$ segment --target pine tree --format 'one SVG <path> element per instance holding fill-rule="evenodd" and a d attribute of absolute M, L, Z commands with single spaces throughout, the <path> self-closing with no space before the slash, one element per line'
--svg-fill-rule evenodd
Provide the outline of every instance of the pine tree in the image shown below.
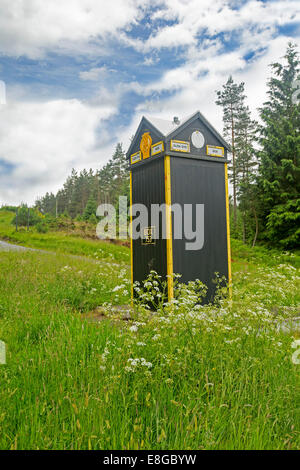
<path fill-rule="evenodd" d="M 36 200 L 35 204 L 35 208 L 36 208 L 43 213 L 46 213 L 55 216 L 56 210 L 56 198 L 54 194 L 53 193 L 49 193 L 47 192 L 45 196 L 41 198 Z"/>
<path fill-rule="evenodd" d="M 73 218 L 75 217 L 78 211 L 78 203 L 80 200 L 80 198 L 77 191 L 76 190 L 79 183 L 79 177 L 76 170 L 73 167 L 71 174 L 71 175 L 68 179 L 66 184 L 66 188 L 68 196 L 67 203 L 67 210 L 69 215 Z"/>
<path fill-rule="evenodd" d="M 223 112 L 224 134 L 230 141 L 232 154 L 232 163 L 229 168 L 231 171 L 230 180 L 233 186 L 233 201 L 234 223 L 234 228 L 236 228 L 237 216 L 237 179 L 236 156 L 236 127 L 245 98 L 244 93 L 244 83 L 236 84 L 233 80 L 232 76 L 230 76 L 225 84 L 222 91 L 217 91 L 217 97 L 216 104 L 223 107 Z"/>
<path fill-rule="evenodd" d="M 124 185 L 124 181 L 129 181 L 129 177 L 127 169 L 127 165 L 128 165 L 125 153 L 123 150 L 121 143 L 118 143 L 116 147 L 115 151 L 112 157 L 109 161 L 98 173 L 99 183 L 100 187 L 100 191 L 102 194 L 102 201 L 111 203 L 116 205 L 119 194 L 121 190 Z"/>
<path fill-rule="evenodd" d="M 258 126 L 257 122 L 251 119 L 251 114 L 248 106 L 242 105 L 240 109 L 236 127 L 236 168 L 237 194 L 240 208 L 242 215 L 243 237 L 244 244 L 248 238 L 248 232 L 252 225 L 252 217 L 254 217 L 255 225 L 255 233 L 253 241 L 253 246 L 255 244 L 258 232 L 258 223 L 256 205 L 256 201 L 254 185 L 256 174 L 257 163 L 254 145 L 257 139 L 257 130 Z"/>
<path fill-rule="evenodd" d="M 260 161 L 258 183 L 258 188 L 260 200 L 260 219 L 265 228 L 264 235 L 266 239 L 288 248 L 299 245 L 300 239 L 300 167 L 299 163 L 300 157 L 300 104 L 292 100 L 295 92 L 294 85 L 295 81 L 300 79 L 300 67 L 299 56 L 295 45 L 290 43 L 284 56 L 285 64 L 275 63 L 271 64 L 273 75 L 268 83 L 268 100 L 260 110 L 262 125 L 260 129 L 260 139 L 261 149 L 259 153 Z"/>
<path fill-rule="evenodd" d="M 88 221 L 89 220 L 91 216 L 95 216 L 96 215 L 97 205 L 95 200 L 93 196 L 90 196 L 90 197 L 86 205 L 83 215 L 83 219 L 86 221 Z"/>

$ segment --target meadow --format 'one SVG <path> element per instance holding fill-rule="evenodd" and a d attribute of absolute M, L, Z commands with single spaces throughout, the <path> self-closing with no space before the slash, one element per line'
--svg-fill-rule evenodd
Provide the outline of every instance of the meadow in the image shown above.
<path fill-rule="evenodd" d="M 113 307 L 130 304 L 130 258 L 128 248 L 105 242 L 85 240 L 59 233 L 14 232 L 8 224 L 11 214 L 0 211 L 0 238 L 48 251 L 0 252 L 0 338 L 7 346 L 7 363 L 0 365 L 0 449 L 291 449 L 300 449 L 299 377 L 300 365 L 293 363 L 295 332 L 282 331 L 280 325 L 300 313 L 300 257 L 297 253 L 281 252 L 260 247 L 253 249 L 232 240 L 233 296 L 231 301 L 222 294 L 215 305 L 199 306 L 193 286 L 187 286 L 174 302 L 164 304 L 154 313 L 149 312 L 140 302 L 129 315 Z M 153 279 L 146 285 L 147 295 L 155 292 L 157 279 Z"/>

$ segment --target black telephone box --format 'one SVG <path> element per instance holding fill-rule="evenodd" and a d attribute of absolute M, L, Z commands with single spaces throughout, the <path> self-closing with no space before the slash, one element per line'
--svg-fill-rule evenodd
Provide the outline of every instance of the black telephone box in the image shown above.
<path fill-rule="evenodd" d="M 172 121 L 143 117 L 127 153 L 130 166 L 130 189 L 131 205 L 142 204 L 148 209 L 149 218 L 139 223 L 140 237 L 131 237 L 131 277 L 132 283 L 145 280 L 152 269 L 168 280 L 168 296 L 170 300 L 174 295 L 172 273 L 181 274 L 181 282 L 198 279 L 208 286 L 207 301 L 211 301 L 214 297 L 216 272 L 220 276 L 225 276 L 230 286 L 231 280 L 231 268 L 230 247 L 227 160 L 227 152 L 231 149 L 221 136 L 199 111 L 180 123 L 177 117 Z M 156 215 L 154 222 L 150 215 L 154 206 Z M 193 242 L 191 231 L 196 232 L 200 232 Z"/>

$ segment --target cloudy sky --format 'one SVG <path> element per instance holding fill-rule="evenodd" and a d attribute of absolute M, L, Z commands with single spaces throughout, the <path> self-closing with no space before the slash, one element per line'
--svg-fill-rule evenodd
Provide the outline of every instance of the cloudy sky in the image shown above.
<path fill-rule="evenodd" d="M 117 142 L 122 140 L 125 150 L 143 114 L 170 119 L 174 116 L 185 117 L 198 109 L 222 132 L 222 110 L 215 105 L 215 90 L 219 89 L 231 73 L 237 81 L 245 81 L 249 104 L 254 113 L 265 98 L 265 85 L 269 72 L 267 65 L 283 56 L 288 40 L 300 44 L 300 0 L 20 0 L 0 0 L 0 80 L 6 84 L 6 105 L 3 96 L 3 85 L 0 81 L 0 204 L 9 203 L 32 202 L 47 191 L 57 192 L 72 168 L 99 168 L 110 158 Z"/>

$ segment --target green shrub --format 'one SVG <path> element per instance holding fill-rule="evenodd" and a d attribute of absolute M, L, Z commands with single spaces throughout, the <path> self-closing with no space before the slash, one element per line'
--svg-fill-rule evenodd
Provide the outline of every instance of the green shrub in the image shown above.
<path fill-rule="evenodd" d="M 90 221 L 88 222 L 94 225 L 96 225 L 98 223 L 97 216 L 96 218 L 95 214 L 93 214 L 89 217 L 88 221 Z"/>
<path fill-rule="evenodd" d="M 43 217 L 42 214 L 35 209 L 32 208 L 28 208 L 28 206 L 24 204 L 18 210 L 17 216 L 17 220 L 18 226 L 21 226 L 25 227 L 28 226 L 26 225 L 33 226 L 40 222 Z M 16 215 L 12 220 L 11 224 L 15 225 L 16 223 Z"/>
<path fill-rule="evenodd" d="M 36 229 L 38 233 L 47 233 L 49 229 L 49 227 L 46 222 L 42 221 L 43 222 L 39 222 L 36 226 Z"/>

